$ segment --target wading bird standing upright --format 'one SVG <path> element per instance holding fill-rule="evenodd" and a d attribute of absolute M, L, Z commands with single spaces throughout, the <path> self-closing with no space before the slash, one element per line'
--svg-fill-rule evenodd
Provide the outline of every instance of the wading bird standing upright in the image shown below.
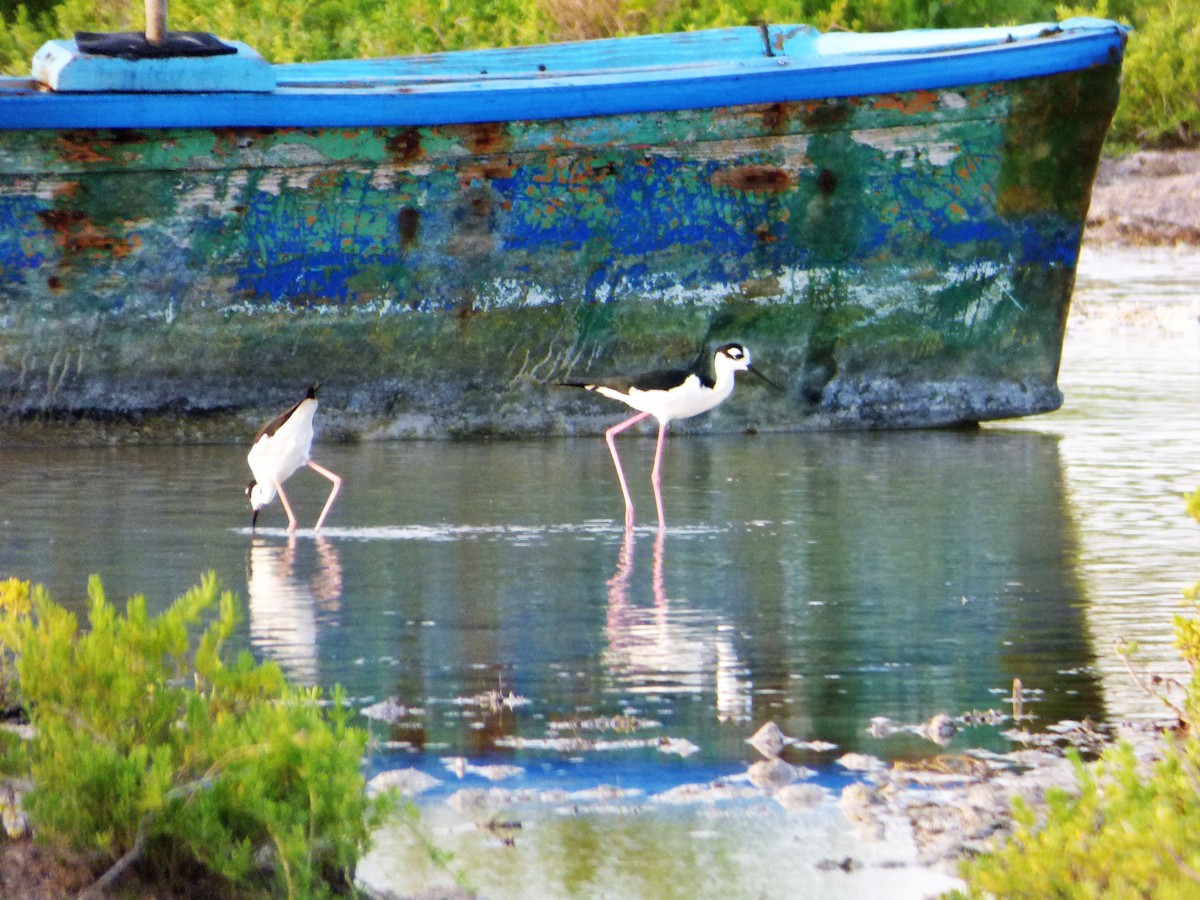
<path fill-rule="evenodd" d="M 259 511 L 278 494 L 289 521 L 288 531 L 296 531 L 297 522 L 283 489 L 283 482 L 302 466 L 306 465 L 332 482 L 332 489 L 313 531 L 320 529 L 343 481 L 340 477 L 310 459 L 313 436 L 313 419 L 318 406 L 316 392 L 319 385 L 313 384 L 308 390 L 304 399 L 266 425 L 257 435 L 247 458 L 254 477 L 245 490 L 252 507 L 252 531 L 256 525 Z"/>
<path fill-rule="evenodd" d="M 634 509 L 614 440 L 617 434 L 652 415 L 660 424 L 651 478 L 657 509 L 660 528 L 665 525 L 660 484 L 660 471 L 665 431 L 670 421 L 694 416 L 712 409 L 729 397 L 734 387 L 736 372 L 749 371 L 777 389 L 781 388 L 752 366 L 749 351 L 739 343 L 727 343 L 717 348 L 712 356 L 710 373 L 709 361 L 703 353 L 689 368 L 653 372 L 635 377 L 564 383 L 568 386 L 583 388 L 624 403 L 640 412 L 606 430 L 606 440 L 616 468 L 626 510 L 626 526 L 632 526 Z"/>

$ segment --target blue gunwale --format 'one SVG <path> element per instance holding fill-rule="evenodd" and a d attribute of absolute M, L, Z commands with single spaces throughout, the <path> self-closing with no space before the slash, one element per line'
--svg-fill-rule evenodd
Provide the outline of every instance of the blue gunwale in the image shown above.
<path fill-rule="evenodd" d="M 311 127 L 426 126 L 644 113 L 654 111 L 800 101 L 980 84 L 1043 76 L 1108 64 L 1120 59 L 1128 29 L 1112 21 L 1074 18 L 1064 22 L 1000 28 L 900 32 L 888 35 L 820 35 L 804 25 L 771 26 L 770 37 L 775 55 L 767 56 L 759 29 L 746 28 L 495 50 L 469 51 L 394 59 L 336 61 L 274 66 L 279 87 L 271 93 L 50 93 L 27 79 L 0 79 L 0 129 Z"/>

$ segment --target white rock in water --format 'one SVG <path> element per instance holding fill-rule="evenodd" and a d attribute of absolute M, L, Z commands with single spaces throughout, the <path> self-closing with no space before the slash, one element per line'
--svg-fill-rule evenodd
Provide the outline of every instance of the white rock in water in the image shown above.
<path fill-rule="evenodd" d="M 847 769 L 853 771 L 868 772 L 881 771 L 887 768 L 887 764 L 879 758 L 869 755 L 854 752 L 845 754 L 837 760 L 838 764 Z"/>
<path fill-rule="evenodd" d="M 521 767 L 513 765 L 493 764 L 482 766 L 469 766 L 468 771 L 494 782 L 503 780 L 523 774 L 525 770 Z"/>
<path fill-rule="evenodd" d="M 772 720 L 762 726 L 747 742 L 749 743 L 764 756 L 771 759 L 779 756 L 786 747 L 795 742 L 794 738 L 787 737 Z"/>
<path fill-rule="evenodd" d="M 441 784 L 440 780 L 417 769 L 411 768 L 402 768 L 383 772 L 368 781 L 367 789 L 372 796 L 390 788 L 395 788 L 401 795 L 411 797 L 419 794 Z"/>
<path fill-rule="evenodd" d="M 777 790 L 790 784 L 800 778 L 800 769 L 780 759 L 776 758 L 757 762 L 751 765 L 747 773 L 750 782 L 757 787 L 772 791 Z"/>
<path fill-rule="evenodd" d="M 699 747 L 685 738 L 664 738 L 659 742 L 658 747 L 659 752 L 667 754 L 675 754 L 685 758 L 699 751 Z"/>

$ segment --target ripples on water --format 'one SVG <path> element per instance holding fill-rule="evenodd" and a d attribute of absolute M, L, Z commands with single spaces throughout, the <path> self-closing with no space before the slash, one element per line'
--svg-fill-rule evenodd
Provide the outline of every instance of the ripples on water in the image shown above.
<path fill-rule="evenodd" d="M 1080 540 L 1079 572 L 1088 602 L 1088 627 L 1103 677 L 1108 710 L 1114 717 L 1160 717 L 1163 705 L 1137 688 L 1114 647 L 1126 641 L 1137 641 L 1136 667 L 1179 676 L 1185 673 L 1173 642 L 1172 616 L 1184 611 L 1181 589 L 1199 579 L 1200 527 L 1184 511 L 1182 495 L 1200 488 L 1200 432 L 1197 403 L 1200 387 L 1200 253 L 1168 249 L 1084 249 L 1059 380 L 1065 399 L 1063 409 L 1051 415 L 1014 421 L 1000 428 L 1057 435 L 1072 518 Z"/>
<path fill-rule="evenodd" d="M 854 854 L 900 895 L 930 890 L 910 871 L 880 867 L 912 853 L 899 837 L 871 846 L 853 845 L 835 808 L 836 791 L 853 776 L 832 761 L 850 749 L 892 758 L 928 755 L 943 749 L 910 730 L 872 738 L 873 717 L 914 726 L 936 713 L 1000 710 L 1014 675 L 1029 688 L 1029 708 L 1043 720 L 1157 715 L 1159 705 L 1132 687 L 1112 643 L 1136 639 L 1150 668 L 1179 671 L 1170 627 L 1184 585 L 1196 579 L 1200 528 L 1184 514 L 1181 495 L 1200 486 L 1194 399 L 1200 386 L 1196 299 L 1200 256 L 1153 250 L 1084 255 L 1062 365 L 1063 410 L 1050 415 L 952 432 L 697 437 L 669 440 L 663 472 L 669 531 L 623 532 L 621 502 L 604 442 L 598 439 L 484 444 L 319 445 L 316 458 L 347 479 L 322 537 L 285 535 L 278 505 L 264 511 L 258 535 L 250 536 L 244 446 L 4 452 L 0 572 L 46 583 L 59 600 L 82 610 L 87 574 L 99 572 L 112 599 L 141 591 L 159 608 L 211 568 L 247 602 L 244 643 L 303 683 L 343 684 L 359 708 L 393 696 L 404 709 L 392 725 L 373 721 L 372 771 L 414 765 L 442 782 L 429 795 L 427 822 L 465 858 L 478 885 L 498 894 L 700 895 L 719 884 L 754 894 L 800 878 L 826 896 L 861 890 L 861 879 L 813 868 L 816 861 Z M 761 800 L 754 815 L 727 819 L 721 802 L 668 803 L 683 786 L 719 779 L 745 787 L 746 767 L 758 757 L 745 740 L 769 718 L 792 736 L 835 744 L 837 749 L 791 751 L 788 760 L 814 768 L 825 799 L 802 811 Z M 482 772 L 495 763 L 518 763 L 524 772 L 499 786 L 557 790 L 549 818 L 528 817 L 514 848 L 470 823 L 505 814 L 506 807 L 453 811 L 443 802 L 460 787 L 493 788 Z M 420 886 L 428 865 L 402 832 L 387 832 L 365 869 L 396 888 Z M 621 446 L 639 510 L 654 517 L 647 477 L 653 439 L 629 436 Z M 287 485 L 302 524 L 313 522 L 327 484 L 302 472 Z M 960 731 L 949 749 L 1009 748 L 998 727 Z M 562 736 L 601 740 L 606 750 L 562 749 Z"/>

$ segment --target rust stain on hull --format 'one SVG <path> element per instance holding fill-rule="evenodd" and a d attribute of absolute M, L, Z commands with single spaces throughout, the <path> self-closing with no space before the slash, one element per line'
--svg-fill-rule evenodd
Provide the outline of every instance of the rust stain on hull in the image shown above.
<path fill-rule="evenodd" d="M 711 182 L 714 186 L 755 193 L 780 193 L 793 189 L 796 181 L 794 174 L 778 167 L 759 165 L 749 165 L 723 169 L 713 174 Z"/>

